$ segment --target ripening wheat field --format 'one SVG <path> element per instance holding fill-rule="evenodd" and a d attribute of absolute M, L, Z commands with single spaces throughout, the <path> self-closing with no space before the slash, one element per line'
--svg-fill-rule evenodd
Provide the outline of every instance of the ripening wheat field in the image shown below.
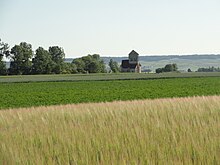
<path fill-rule="evenodd" d="M 0 164 L 86 164 L 151 164 L 220 164 L 220 96 L 211 96 L 207 97 L 201 97 L 162 99 L 138 101 L 130 101 L 106 103 L 96 103 L 72 105 L 43 107 L 23 109 L 0 111 Z"/>

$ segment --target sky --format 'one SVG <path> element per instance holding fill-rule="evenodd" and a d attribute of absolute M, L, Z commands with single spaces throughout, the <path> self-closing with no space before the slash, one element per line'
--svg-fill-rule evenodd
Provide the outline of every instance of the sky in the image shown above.
<path fill-rule="evenodd" d="M 59 46 L 64 48 L 66 57 L 77 57 L 84 56 L 88 54 L 99 54 L 102 56 L 124 56 L 134 49 L 141 55 L 176 55 L 199 54 L 220 54 L 220 0 L 0 0 L 0 37 L 3 41 L 8 43 L 11 47 L 24 41 L 32 44 L 34 50 L 41 46 L 46 49 L 50 46 Z"/>

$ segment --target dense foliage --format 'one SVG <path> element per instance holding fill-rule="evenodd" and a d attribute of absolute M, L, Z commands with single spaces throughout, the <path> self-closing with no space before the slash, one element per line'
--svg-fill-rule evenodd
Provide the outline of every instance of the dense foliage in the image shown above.
<path fill-rule="evenodd" d="M 20 107 L 24 107 L 45 105 L 66 104 L 72 103 L 93 102 L 101 102 L 119 100 L 132 100 L 137 99 L 174 97 L 196 96 L 211 95 L 220 95 L 220 77 L 208 77 L 206 78 L 190 78 L 168 79 L 142 80 L 134 80 L 112 81 L 91 81 L 69 82 L 49 82 L 27 83 L 0 83 L 0 109 Z"/>
<path fill-rule="evenodd" d="M 7 56 L 9 53 L 8 48 L 9 50 L 9 48 L 8 44 L 1 41 L 1 38 L 0 40 L 0 75 L 6 75 L 7 73 L 6 65 L 4 61 L 3 60 L 4 56 Z"/>
<path fill-rule="evenodd" d="M 101 60 L 100 56 L 96 54 L 87 56 L 73 60 L 73 63 L 64 63 L 65 55 L 63 48 L 56 46 L 52 46 L 47 50 L 41 47 L 40 47 L 34 52 L 32 49 L 32 45 L 22 41 L 19 45 L 14 45 L 9 52 L 9 45 L 0 41 L 0 75 L 20 75 L 43 74 L 62 74 L 85 73 L 102 73 L 106 72 L 105 64 L 103 60 Z M 10 59 L 10 68 L 6 70 L 6 65 L 3 59 L 4 57 Z"/>
<path fill-rule="evenodd" d="M 104 73 L 106 72 L 105 65 L 103 60 L 101 60 L 100 55 L 96 54 L 92 55 L 90 55 L 79 58 L 74 59 L 72 62 L 76 67 L 77 72 L 80 73 Z"/>
<path fill-rule="evenodd" d="M 3 60 L 3 55 L 0 54 L 0 75 L 6 75 L 7 73 L 6 65 L 4 61 Z"/>
<path fill-rule="evenodd" d="M 72 65 L 68 65 L 64 63 L 65 54 L 63 49 L 61 47 L 55 46 L 49 47 L 48 51 L 41 47 L 40 47 L 36 50 L 36 54 L 32 49 L 32 45 L 25 42 L 22 42 L 18 45 L 13 46 L 9 52 L 9 48 L 8 44 L 3 43 L 0 39 L 0 75 L 6 75 L 4 74 L 15 75 L 20 75 L 41 74 L 48 74 L 55 73 L 53 74 L 67 73 L 71 73 L 72 68 L 69 68 L 73 66 Z M 3 57 L 8 58 L 10 61 L 10 66 L 8 70 L 6 68 L 5 62 L 3 62 Z"/>
<path fill-rule="evenodd" d="M 52 60 L 52 58 L 49 52 L 43 48 L 41 47 L 39 47 L 36 51 L 35 57 L 33 58 L 32 63 L 33 61 L 32 72 L 34 74 L 48 74 L 52 73 L 53 67 L 54 69 L 54 64 Z"/>
<path fill-rule="evenodd" d="M 112 60 L 113 59 L 110 59 L 109 64 L 110 70 L 115 73 L 119 72 L 120 70 L 120 68 L 117 62 Z"/>
<path fill-rule="evenodd" d="M 199 67 L 198 72 L 220 72 L 220 68 L 218 68 L 220 67 L 216 68 L 212 66 L 213 67 L 205 68 L 200 68 Z"/>
<path fill-rule="evenodd" d="M 53 73 L 58 74 L 62 73 L 65 70 L 64 65 L 65 67 L 64 62 L 65 54 L 63 49 L 57 46 L 51 46 L 53 47 L 49 47 L 49 53 L 51 57 L 53 65 L 52 70 Z"/>
<path fill-rule="evenodd" d="M 172 72 L 177 71 L 177 68 L 178 70 L 177 64 L 168 64 L 163 68 L 158 68 L 156 69 L 156 73 L 168 72 Z"/>
<path fill-rule="evenodd" d="M 32 63 L 31 60 L 33 56 L 32 45 L 25 42 L 22 42 L 18 45 L 14 45 L 16 46 L 12 47 L 10 54 L 10 59 L 11 61 L 9 70 L 9 74 L 16 75 L 21 75 L 26 74 L 24 75 L 31 74 Z"/>

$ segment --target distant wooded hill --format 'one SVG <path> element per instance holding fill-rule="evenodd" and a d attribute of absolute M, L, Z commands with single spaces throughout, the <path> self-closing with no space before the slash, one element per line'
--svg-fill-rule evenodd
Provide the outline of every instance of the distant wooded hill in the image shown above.
<path fill-rule="evenodd" d="M 211 55 L 172 55 L 156 56 L 158 55 L 150 56 L 141 56 L 140 55 L 139 60 L 142 65 L 142 69 L 151 69 L 153 72 L 157 68 L 163 67 L 167 64 L 172 63 L 176 63 L 179 69 L 180 70 L 185 71 L 189 68 L 194 71 L 198 70 L 198 68 L 206 67 L 210 67 L 212 66 L 216 67 L 220 67 L 220 53 L 219 55 L 215 55 L 209 54 Z M 112 59 L 120 64 L 122 60 L 127 59 L 127 56 L 123 57 L 102 57 L 102 58 L 106 64 L 108 64 L 111 58 Z M 68 58 L 64 60 L 67 62 L 72 62 L 73 59 L 72 58 Z"/>
<path fill-rule="evenodd" d="M 176 63 L 179 69 L 180 70 L 187 71 L 188 67 L 189 68 L 194 71 L 195 71 L 199 68 L 206 68 L 214 66 L 215 67 L 220 67 L 220 53 L 219 55 L 215 55 L 209 54 L 211 55 L 187 55 L 179 56 L 181 55 L 176 55 L 152 56 L 141 56 L 140 55 L 139 60 L 142 65 L 142 69 L 150 69 L 154 72 L 156 68 L 164 67 L 167 64 L 172 63 Z M 108 64 L 111 58 L 112 59 L 120 64 L 122 60 L 127 59 L 127 56 L 123 57 L 101 57 L 108 66 Z M 67 58 L 66 57 L 65 62 L 72 62 L 73 58 Z M 7 67 L 9 67 L 9 62 L 7 62 Z"/>

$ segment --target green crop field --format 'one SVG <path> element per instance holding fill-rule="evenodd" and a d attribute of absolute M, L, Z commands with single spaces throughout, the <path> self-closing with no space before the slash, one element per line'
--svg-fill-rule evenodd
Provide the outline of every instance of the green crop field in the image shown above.
<path fill-rule="evenodd" d="M 20 83 L 0 83 L 0 109 L 4 109 L 22 107 L 26 107 L 46 105 L 68 104 L 73 103 L 96 102 L 104 102 L 118 100 L 129 100 L 146 99 L 179 97 L 192 96 L 215 95 L 220 95 L 220 77 L 206 77 L 202 78 L 182 78 L 164 79 L 142 80 L 132 80 L 98 81 L 91 81 L 69 82 L 42 82 Z"/>
<path fill-rule="evenodd" d="M 144 73 L 140 74 L 132 73 L 128 73 L 108 74 L 84 74 L 56 75 L 31 75 L 11 76 L 0 76 L 0 83 L 27 82 L 52 82 L 73 81 L 94 81 L 119 80 L 137 80 L 152 79 L 173 78 L 180 78 L 201 77 L 220 77 L 220 72 L 200 73 L 202 72 L 194 72 L 190 73 L 172 73 L 152 74 Z"/>

